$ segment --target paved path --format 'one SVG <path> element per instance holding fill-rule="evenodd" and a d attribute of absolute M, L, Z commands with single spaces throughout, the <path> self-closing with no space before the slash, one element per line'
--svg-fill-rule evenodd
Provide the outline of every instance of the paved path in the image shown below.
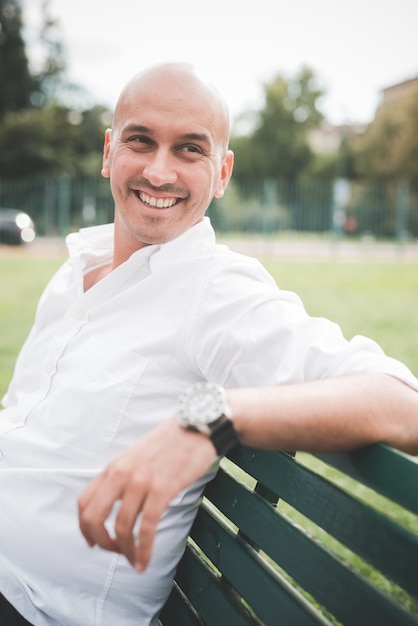
<path fill-rule="evenodd" d="M 335 241 L 331 239 L 319 238 L 298 239 L 294 238 L 285 238 L 272 239 L 259 237 L 236 239 L 224 237 L 218 240 L 226 243 L 234 250 L 257 257 L 292 258 L 333 260 L 373 260 L 406 261 L 418 262 L 418 242 L 405 243 L 402 246 L 396 243 L 382 243 L 366 238 L 354 241 L 346 240 Z"/>
<path fill-rule="evenodd" d="M 402 245 L 395 243 L 378 243 L 371 239 L 366 238 L 354 241 L 346 240 L 336 241 L 319 237 L 306 238 L 284 237 L 273 239 L 256 236 L 244 238 L 220 236 L 217 241 L 227 244 L 232 250 L 260 258 L 268 257 L 294 259 L 331 260 L 345 260 L 349 261 L 368 260 L 418 262 L 418 242 L 409 242 Z M 31 244 L 20 246 L 10 246 L 0 245 L 0 256 L 66 256 L 66 247 L 63 239 L 56 237 L 39 237 Z"/>

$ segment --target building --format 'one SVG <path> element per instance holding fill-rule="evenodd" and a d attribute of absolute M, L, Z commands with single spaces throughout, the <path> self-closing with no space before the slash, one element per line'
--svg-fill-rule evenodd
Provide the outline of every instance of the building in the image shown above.
<path fill-rule="evenodd" d="M 378 108 L 391 106 L 392 104 L 407 100 L 417 94 L 418 90 L 418 76 L 387 87 L 381 90 L 381 101 Z"/>

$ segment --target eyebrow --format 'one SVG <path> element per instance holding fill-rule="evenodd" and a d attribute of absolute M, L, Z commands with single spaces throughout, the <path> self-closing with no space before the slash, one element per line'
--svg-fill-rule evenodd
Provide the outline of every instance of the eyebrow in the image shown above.
<path fill-rule="evenodd" d="M 191 141 L 197 141 L 202 142 L 211 143 L 210 137 L 208 134 L 204 133 L 187 133 L 180 136 L 181 139 Z"/>
<path fill-rule="evenodd" d="M 179 139 L 185 141 L 196 141 L 204 143 L 211 144 L 211 139 L 209 134 L 203 133 L 199 133 L 192 132 L 188 133 L 185 133 L 179 136 Z M 153 135 L 153 131 L 149 128 L 143 125 L 131 124 L 121 129 L 122 134 L 133 132 L 138 132 L 146 134 Z"/>
<path fill-rule="evenodd" d="M 148 127 L 141 125 L 134 124 L 130 124 L 121 128 L 121 133 L 138 132 L 146 133 L 147 134 L 151 134 L 152 132 Z"/>

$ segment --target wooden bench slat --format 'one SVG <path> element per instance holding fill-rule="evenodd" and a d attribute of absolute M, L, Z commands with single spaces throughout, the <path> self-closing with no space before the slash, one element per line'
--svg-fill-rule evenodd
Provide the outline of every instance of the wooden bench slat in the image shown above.
<path fill-rule="evenodd" d="M 160 616 L 160 623 L 164 626 L 174 625 L 189 626 L 204 626 L 203 622 L 195 613 L 186 597 L 175 582 L 169 598 L 166 603 Z"/>
<path fill-rule="evenodd" d="M 294 458 L 289 454 L 257 450 L 239 446 L 222 463 L 217 476 L 206 488 L 186 552 L 178 568 L 177 583 L 162 614 L 163 626 L 312 626 L 316 624 L 343 624 L 347 626 L 371 626 L 385 624 L 400 626 L 418 626 L 418 488 L 418 460 L 381 445 L 350 454 L 303 456 Z"/>
<path fill-rule="evenodd" d="M 383 623 L 410 624 L 417 623 L 414 619 L 388 597 L 361 578 L 327 550 L 280 516 L 270 504 L 243 486 L 238 484 L 221 469 L 216 478 L 206 489 L 206 495 L 237 527 L 277 563 L 308 592 L 345 624 L 361 625 L 368 626 L 372 623 Z"/>
<path fill-rule="evenodd" d="M 255 626 L 259 624 L 249 613 L 238 596 L 222 583 L 198 552 L 189 543 L 176 575 L 176 580 L 182 591 L 193 605 L 198 602 L 200 616 L 205 626 L 220 626 L 220 624 L 228 624 L 228 626 Z M 169 621 L 163 621 L 163 626 L 180 626 L 181 622 L 174 621 L 172 614 Z"/>
<path fill-rule="evenodd" d="M 242 448 L 234 459 L 244 470 L 251 471 L 253 476 L 272 491 L 360 556 L 418 598 L 418 582 L 416 574 L 418 559 L 418 538 L 378 512 L 362 503 L 308 469 L 295 463 L 294 459 L 285 454 Z"/>
<path fill-rule="evenodd" d="M 310 603 L 276 571 L 237 535 L 228 529 L 214 512 L 201 508 L 190 535 L 199 547 L 218 569 L 222 572 L 223 576 L 246 601 L 257 616 L 267 623 L 273 623 L 281 615 L 286 615 L 286 626 L 311 626 L 315 624 L 329 624 L 318 611 L 314 609 Z"/>
<path fill-rule="evenodd" d="M 327 454 L 315 455 L 326 462 L 387 497 L 412 511 L 418 514 L 418 493 L 416 487 L 418 483 L 418 458 L 410 456 L 381 444 L 377 446 L 343 454 Z"/>

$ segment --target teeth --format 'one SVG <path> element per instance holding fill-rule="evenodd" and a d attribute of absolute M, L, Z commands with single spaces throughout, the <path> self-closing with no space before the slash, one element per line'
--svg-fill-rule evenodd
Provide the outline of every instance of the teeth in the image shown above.
<path fill-rule="evenodd" d="M 140 191 L 139 196 L 140 200 L 151 207 L 162 208 L 168 208 L 172 206 L 176 203 L 176 198 L 157 198 L 148 195 Z"/>

